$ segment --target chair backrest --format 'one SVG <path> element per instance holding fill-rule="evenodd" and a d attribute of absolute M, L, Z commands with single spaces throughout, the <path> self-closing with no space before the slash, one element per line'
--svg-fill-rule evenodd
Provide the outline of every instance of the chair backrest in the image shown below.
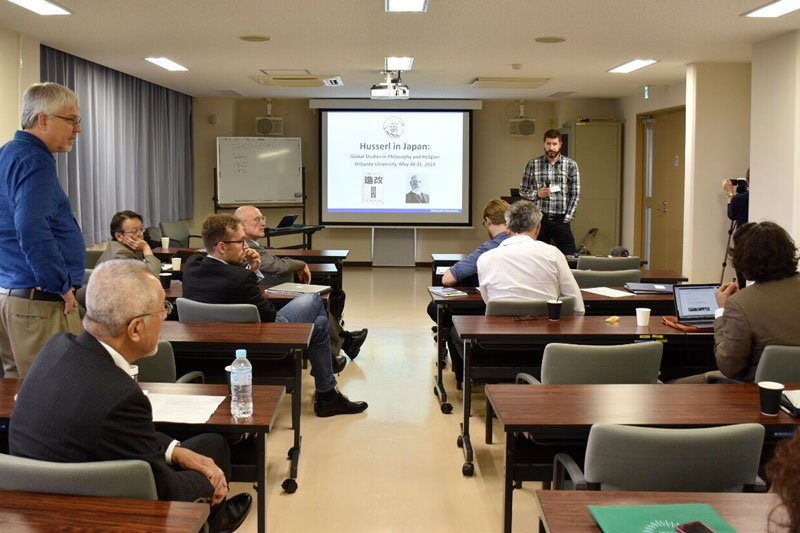
<path fill-rule="evenodd" d="M 603 490 L 708 492 L 742 491 L 746 486 L 755 484 L 765 430 L 761 424 L 747 424 L 695 429 L 676 429 L 637 427 L 610 424 L 592 426 L 588 439 L 584 470 L 587 483 L 600 483 Z"/>
<path fill-rule="evenodd" d="M 84 270 L 84 274 L 82 280 L 82 284 L 85 286 L 88 282 L 92 272 L 93 272 L 93 268 L 87 268 Z"/>
<path fill-rule="evenodd" d="M 260 315 L 257 307 L 252 304 L 213 304 L 194 301 L 186 298 L 176 298 L 179 321 L 190 322 L 260 322 Z"/>
<path fill-rule="evenodd" d="M 607 287 L 620 287 L 627 283 L 633 282 L 638 283 L 641 279 L 641 270 L 638 268 L 634 269 L 609 271 L 581 270 L 573 270 L 571 271 L 577 283 L 580 288 Z"/>
<path fill-rule="evenodd" d="M 545 347 L 541 370 L 541 383 L 547 384 L 657 384 L 663 349 L 663 345 L 658 342 L 644 342 L 631 344 L 606 346 L 551 343 Z"/>
<path fill-rule="evenodd" d="M 143 236 L 150 246 L 154 248 L 162 246 L 160 242 L 162 235 L 160 229 L 153 226 L 146 228 Z"/>
<path fill-rule="evenodd" d="M 89 269 L 93 269 L 95 267 L 98 260 L 104 252 L 103 250 L 86 250 L 86 264 L 85 268 Z"/>
<path fill-rule="evenodd" d="M 486 316 L 545 316 L 548 314 L 546 300 L 521 300 L 493 299 L 488 302 L 485 313 Z M 570 316 L 574 314 L 575 298 L 571 296 L 564 296 L 559 298 L 562 302 L 561 316 Z"/>
<path fill-rule="evenodd" d="M 137 360 L 132 364 L 138 365 L 138 378 L 140 382 L 157 382 L 174 383 L 177 377 L 174 353 L 171 344 L 167 341 L 162 341 L 158 343 L 158 348 L 156 354 L 152 356 L 148 356 Z"/>
<path fill-rule="evenodd" d="M 589 256 L 578 256 L 577 269 L 582 270 L 609 271 L 636 269 L 640 269 L 641 262 L 639 256 L 619 257 Z"/>
<path fill-rule="evenodd" d="M 136 498 L 156 500 L 158 496 L 152 470 L 149 464 L 142 460 L 120 460 L 79 463 L 58 463 L 0 454 L 0 489 L 63 494 L 114 497 Z"/>
<path fill-rule="evenodd" d="M 189 241 L 190 229 L 187 221 L 181 220 L 182 221 L 168 222 L 161 222 L 159 226 L 162 236 L 170 238 L 170 246 L 187 247 L 189 246 Z"/>
<path fill-rule="evenodd" d="M 759 360 L 755 374 L 755 382 L 764 381 L 776 381 L 782 383 L 800 383 L 800 346 L 771 345 L 765 347 Z"/>

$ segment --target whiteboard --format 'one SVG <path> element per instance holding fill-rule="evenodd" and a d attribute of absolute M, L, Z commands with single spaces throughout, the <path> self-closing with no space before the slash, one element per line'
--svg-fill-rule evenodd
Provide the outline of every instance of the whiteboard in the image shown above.
<path fill-rule="evenodd" d="M 236 205 L 251 204 L 288 203 L 303 204 L 303 186 L 301 144 L 301 138 L 237 137 L 217 137 L 217 201 L 218 205 L 229 204 Z"/>

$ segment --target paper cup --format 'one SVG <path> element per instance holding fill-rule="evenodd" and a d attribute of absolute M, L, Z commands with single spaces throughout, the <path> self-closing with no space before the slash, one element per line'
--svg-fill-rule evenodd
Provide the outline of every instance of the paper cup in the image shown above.
<path fill-rule="evenodd" d="M 177 272 L 180 271 L 181 267 L 181 258 L 179 257 L 174 257 L 170 259 L 172 260 L 171 261 L 173 272 Z"/>
<path fill-rule="evenodd" d="M 636 316 L 637 326 L 641 327 L 645 327 L 649 325 L 649 322 L 651 310 L 650 308 L 636 308 Z"/>
<path fill-rule="evenodd" d="M 139 370 L 137 365 L 130 364 L 129 367 L 128 372 L 131 378 L 136 382 L 138 382 L 138 376 Z"/>
<path fill-rule="evenodd" d="M 780 383 L 769 381 L 762 381 L 758 383 L 759 390 L 760 406 L 761 414 L 769 416 L 776 416 L 779 410 L 781 397 L 784 389 L 784 385 Z"/>
<path fill-rule="evenodd" d="M 167 237 L 162 237 L 161 240 L 161 246 L 164 251 L 168 251 L 169 247 L 169 238 Z"/>

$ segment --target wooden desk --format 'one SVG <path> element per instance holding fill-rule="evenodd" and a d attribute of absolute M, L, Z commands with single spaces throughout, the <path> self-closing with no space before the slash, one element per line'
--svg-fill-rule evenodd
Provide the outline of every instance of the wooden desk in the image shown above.
<path fill-rule="evenodd" d="M 765 425 L 767 441 L 790 436 L 796 427 L 796 421 L 781 410 L 777 416 L 760 415 L 758 387 L 752 384 L 735 385 L 486 385 L 487 400 L 506 430 L 506 441 L 503 531 L 510 532 L 514 481 L 519 480 L 551 481 L 553 463 L 534 465 L 517 462 L 517 442 L 521 437 L 515 438 L 514 433 L 527 432 L 540 439 L 586 439 L 592 424 L 623 424 L 645 426 L 684 428 L 713 426 L 744 423 L 759 423 Z M 552 453 L 561 451 L 553 448 Z"/>
<path fill-rule="evenodd" d="M 581 294 L 584 302 L 585 314 L 589 316 L 607 316 L 611 315 L 634 316 L 636 307 L 650 307 L 652 316 L 675 315 L 674 297 L 672 293 L 660 294 L 637 294 L 629 293 L 628 297 L 612 298 L 592 293 L 582 290 Z M 623 287 L 611 287 L 614 289 L 627 292 Z"/>
<path fill-rule="evenodd" d="M 209 514 L 208 504 L 134 499 L 37 493 L 18 491 L 0 491 L 0 529 L 7 531 L 49 532 L 69 529 L 73 531 L 133 531 L 193 533 L 201 530 Z"/>
<path fill-rule="evenodd" d="M 285 257 L 303 261 L 309 264 L 334 264 L 337 270 L 338 275 L 331 277 L 332 281 L 340 287 L 343 281 L 343 263 L 349 254 L 349 250 L 333 250 L 277 249 L 270 249 L 269 252 L 277 257 Z"/>
<path fill-rule="evenodd" d="M 155 422 L 157 429 L 166 433 L 194 431 L 199 432 L 212 432 L 231 435 L 240 435 L 244 433 L 252 433 L 256 435 L 255 444 L 255 464 L 246 469 L 234 472 L 234 477 L 238 474 L 244 477 L 235 480 L 258 482 L 258 532 L 263 533 L 266 529 L 266 435 L 270 430 L 275 413 L 284 395 L 284 387 L 257 385 L 253 385 L 253 395 L 254 411 L 253 416 L 245 420 L 235 420 L 230 413 L 230 403 L 229 386 L 220 384 L 190 384 L 140 383 L 142 388 L 154 393 L 227 396 L 206 424 L 183 424 L 168 422 Z M 8 422 L 14 407 L 14 396 L 18 391 L 21 379 L 0 379 L 0 422 Z"/>
<path fill-rule="evenodd" d="M 241 348 L 246 349 L 254 369 L 254 383 L 284 386 L 292 395 L 292 425 L 294 432 L 294 442 L 288 453 L 291 462 L 289 478 L 283 480 L 282 487 L 291 494 L 298 488 L 296 483 L 301 447 L 300 415 L 302 394 L 302 355 L 309 345 L 313 324 L 307 323 L 237 323 L 165 321 L 162 325 L 160 340 L 169 341 L 172 345 L 179 375 L 194 370 L 202 370 L 207 376 L 215 376 L 225 382 L 224 367 L 232 362 L 235 350 Z M 287 375 L 277 377 L 260 363 L 288 358 L 291 363 L 291 369 L 287 369 Z"/>
<path fill-rule="evenodd" d="M 203 248 L 183 247 L 177 247 L 171 246 L 167 249 L 160 247 L 152 248 L 153 255 L 163 262 L 168 262 L 174 256 L 179 255 L 183 257 L 187 257 L 195 253 L 206 255 L 207 251 Z"/>
<path fill-rule="evenodd" d="M 555 533 L 601 533 L 587 505 L 609 506 L 628 505 L 660 505 L 694 503 L 710 504 L 735 530 L 743 532 L 766 531 L 770 512 L 781 502 L 777 494 L 735 493 L 622 492 L 610 491 L 564 491 L 536 490 L 535 495 L 540 511 L 540 532 Z M 776 512 L 776 518 L 783 516 Z"/>
<path fill-rule="evenodd" d="M 263 290 L 265 296 L 275 307 L 279 308 L 300 295 L 270 293 L 267 291 L 267 287 L 264 285 Z M 182 283 L 176 283 L 172 282 L 169 289 L 165 289 L 165 298 L 173 302 L 179 298 L 183 297 L 183 288 Z M 327 307 L 329 293 L 319 294 Z M 175 316 L 173 318 L 177 320 L 177 310 L 174 311 Z"/>
<path fill-rule="evenodd" d="M 600 345 L 621 344 L 654 340 L 663 343 L 664 349 L 661 366 L 662 379 L 667 380 L 716 368 L 713 352 L 713 333 L 688 334 L 662 324 L 658 319 L 651 318 L 649 327 L 637 327 L 635 317 L 623 316 L 617 324 L 607 324 L 603 316 L 585 316 L 563 317 L 558 321 L 550 321 L 545 318 L 519 321 L 516 317 L 476 316 L 453 316 L 454 327 L 464 342 L 464 416 L 457 442 L 463 449 L 465 457 L 462 474 L 473 475 L 473 453 L 469 430 L 469 419 L 471 412 L 472 379 L 512 379 L 519 372 L 539 373 L 544 347 L 551 342 Z M 491 430 L 491 413 L 487 413 L 486 438 L 490 442 Z M 475 353 L 476 347 L 501 353 Z"/>
<path fill-rule="evenodd" d="M 267 241 L 267 247 L 271 247 L 271 239 L 275 237 L 298 234 L 302 234 L 303 240 L 303 244 L 288 247 L 284 249 L 298 248 L 299 247 L 303 249 L 312 249 L 312 237 L 314 233 L 325 228 L 325 226 L 319 225 L 303 225 L 301 226 L 292 226 L 284 228 L 265 228 L 265 237 Z"/>

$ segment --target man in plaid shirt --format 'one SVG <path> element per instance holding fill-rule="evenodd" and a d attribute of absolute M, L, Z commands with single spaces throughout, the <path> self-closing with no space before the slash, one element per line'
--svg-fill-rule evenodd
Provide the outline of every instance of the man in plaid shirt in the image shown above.
<path fill-rule="evenodd" d="M 574 160 L 560 154 L 562 146 L 561 135 L 557 130 L 551 129 L 544 134 L 544 145 L 545 155 L 529 160 L 524 172 L 520 189 L 521 196 L 534 202 L 543 213 L 540 232 L 538 239 L 549 244 L 552 239 L 561 252 L 568 256 L 576 254 L 576 247 L 570 224 L 574 217 L 580 196 L 580 185 L 578 165 Z"/>

